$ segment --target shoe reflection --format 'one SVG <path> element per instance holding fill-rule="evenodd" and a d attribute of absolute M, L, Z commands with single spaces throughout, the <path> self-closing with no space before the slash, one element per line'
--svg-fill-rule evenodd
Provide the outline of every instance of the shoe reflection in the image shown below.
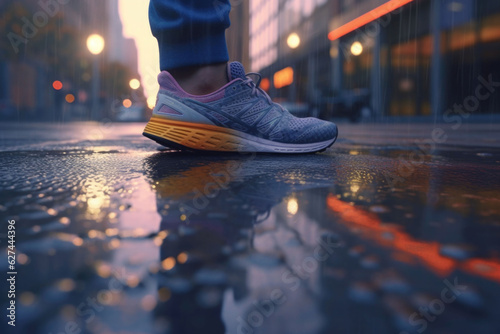
<path fill-rule="evenodd" d="M 213 156 L 198 156 L 176 152 L 155 154 L 144 162 L 146 174 L 157 195 L 157 209 L 161 216 L 160 234 L 165 238 L 160 247 L 161 265 L 158 290 L 159 302 L 155 310 L 157 320 L 167 324 L 171 333 L 225 333 L 226 329 L 221 318 L 223 295 L 230 288 L 235 299 L 239 300 L 246 297 L 246 273 L 244 269 L 231 267 L 230 257 L 248 251 L 252 246 L 252 230 L 254 225 L 265 219 L 271 208 L 291 191 L 291 186 L 275 187 L 271 182 L 266 182 L 258 175 L 242 178 L 242 172 L 248 165 L 257 163 L 254 156 L 244 156 L 240 155 L 219 157 Z"/>

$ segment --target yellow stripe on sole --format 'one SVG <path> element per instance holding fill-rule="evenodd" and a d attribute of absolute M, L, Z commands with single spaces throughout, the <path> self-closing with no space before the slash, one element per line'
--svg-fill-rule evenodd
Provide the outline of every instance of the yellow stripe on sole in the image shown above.
<path fill-rule="evenodd" d="M 241 139 L 236 135 L 234 130 L 211 125 L 167 120 L 153 115 L 144 130 L 144 133 L 159 137 L 183 146 L 197 150 L 224 151 L 232 152 L 241 150 L 242 146 Z"/>

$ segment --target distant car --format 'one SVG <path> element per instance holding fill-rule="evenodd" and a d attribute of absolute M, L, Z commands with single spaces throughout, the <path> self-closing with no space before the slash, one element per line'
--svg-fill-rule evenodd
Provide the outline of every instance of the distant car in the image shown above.
<path fill-rule="evenodd" d="M 357 122 L 363 117 L 368 117 L 371 115 L 370 98 L 370 93 L 369 89 L 356 89 L 352 90 L 332 91 L 322 94 L 315 104 L 319 111 L 319 118 L 330 120 L 334 117 L 347 117 L 352 122 Z"/>

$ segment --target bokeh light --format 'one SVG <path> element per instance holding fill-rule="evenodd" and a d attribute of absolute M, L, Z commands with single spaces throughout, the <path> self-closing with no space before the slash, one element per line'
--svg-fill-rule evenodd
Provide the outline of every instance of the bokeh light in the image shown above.
<path fill-rule="evenodd" d="M 57 80 L 55 80 L 52 85 L 55 90 L 61 90 L 63 87 L 63 85 L 61 81 Z"/>
<path fill-rule="evenodd" d="M 71 104 L 72 103 L 75 101 L 75 96 L 72 94 L 67 94 L 65 97 L 66 102 Z"/>
<path fill-rule="evenodd" d="M 130 108 L 132 105 L 132 101 L 130 99 L 127 99 L 123 100 L 123 106 L 126 108 Z"/>
<path fill-rule="evenodd" d="M 188 254 L 184 252 L 180 253 L 177 257 L 177 261 L 182 264 L 186 262 L 188 259 Z"/>
<path fill-rule="evenodd" d="M 288 36 L 287 41 L 287 45 L 292 49 L 296 49 L 300 44 L 300 38 L 298 34 L 296 33 L 292 33 Z"/>
<path fill-rule="evenodd" d="M 175 258 L 171 257 L 169 257 L 164 260 L 163 260 L 161 264 L 163 269 L 166 270 L 170 270 L 175 266 L 176 262 Z"/>
<path fill-rule="evenodd" d="M 105 45 L 105 42 L 103 37 L 97 34 L 91 34 L 87 39 L 87 47 L 90 52 L 95 55 L 96 55 L 100 54 L 103 50 Z"/>
<path fill-rule="evenodd" d="M 355 56 L 359 56 L 363 51 L 363 47 L 361 43 L 357 41 L 353 43 L 351 47 L 351 53 Z"/>
<path fill-rule="evenodd" d="M 298 203 L 296 199 L 294 198 L 292 198 L 288 200 L 287 206 L 287 210 L 289 214 L 294 215 L 298 212 Z"/>
<path fill-rule="evenodd" d="M 155 96 L 151 96 L 147 98 L 147 104 L 149 108 L 150 109 L 154 109 L 154 108 L 156 104 L 156 98 Z"/>
<path fill-rule="evenodd" d="M 139 88 L 140 86 L 140 82 L 139 80 L 134 78 L 135 79 L 131 79 L 129 83 L 130 88 L 134 89 L 135 90 Z"/>

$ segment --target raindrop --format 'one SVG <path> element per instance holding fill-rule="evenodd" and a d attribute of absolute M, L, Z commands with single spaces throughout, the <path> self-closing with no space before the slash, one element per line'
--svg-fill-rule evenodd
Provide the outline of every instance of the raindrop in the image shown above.
<path fill-rule="evenodd" d="M 156 306 L 157 302 L 155 296 L 151 295 L 145 295 L 141 300 L 141 306 L 145 311 L 149 311 L 153 310 Z"/>
<path fill-rule="evenodd" d="M 449 244 L 447 245 L 443 245 L 440 250 L 441 255 L 442 255 L 455 259 L 460 260 L 464 260 L 469 258 L 470 256 L 470 250 L 467 246 Z"/>
<path fill-rule="evenodd" d="M 36 299 L 36 295 L 31 292 L 27 291 L 21 294 L 19 299 L 22 305 L 23 304 L 24 306 L 28 306 L 32 304 L 33 304 Z"/>
<path fill-rule="evenodd" d="M 222 299 L 222 294 L 220 290 L 215 288 L 205 288 L 199 292 L 197 296 L 197 301 L 200 306 L 208 308 L 214 307 L 220 304 Z"/>
<path fill-rule="evenodd" d="M 75 286 L 76 285 L 74 280 L 72 279 L 71 279 L 68 278 L 60 280 L 57 284 L 57 286 L 60 291 L 67 292 L 74 290 Z"/>
<path fill-rule="evenodd" d="M 379 265 L 379 261 L 377 257 L 372 255 L 373 256 L 367 256 L 362 259 L 360 263 L 364 268 L 371 269 L 377 268 Z"/>
<path fill-rule="evenodd" d="M 367 284 L 365 283 L 357 282 L 359 283 L 354 283 L 350 286 L 349 291 L 349 298 L 354 301 L 365 304 L 372 303 L 375 301 L 375 293 L 374 289 Z"/>
<path fill-rule="evenodd" d="M 377 213 L 385 213 L 389 211 L 389 208 L 385 206 L 381 205 L 373 205 L 368 209 L 372 212 Z"/>
<path fill-rule="evenodd" d="M 194 279 L 197 283 L 204 285 L 214 285 L 225 284 L 227 280 L 226 274 L 221 270 L 204 268 L 202 269 L 201 269 L 195 274 Z"/>

